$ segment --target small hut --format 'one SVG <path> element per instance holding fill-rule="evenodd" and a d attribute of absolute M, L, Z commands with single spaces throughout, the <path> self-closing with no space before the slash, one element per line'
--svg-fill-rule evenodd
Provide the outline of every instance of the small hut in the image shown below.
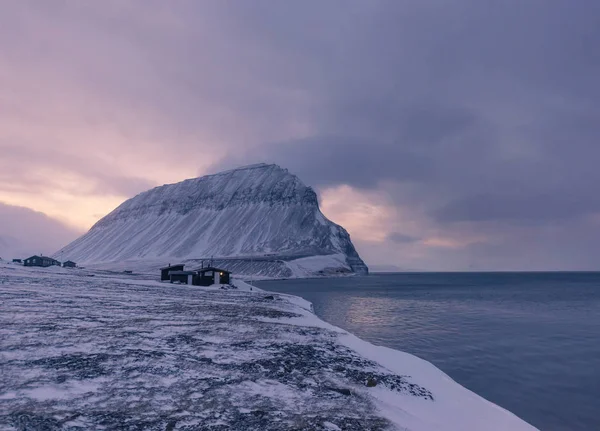
<path fill-rule="evenodd" d="M 50 267 L 55 265 L 57 266 L 61 266 L 60 262 L 52 258 L 45 256 L 34 255 L 24 260 L 24 266 Z"/>
<path fill-rule="evenodd" d="M 63 262 L 62 266 L 66 268 L 76 268 L 77 266 L 75 262 L 69 260 L 64 262 Z"/>
<path fill-rule="evenodd" d="M 161 281 L 169 281 L 171 280 L 170 276 L 170 272 L 177 271 L 183 271 L 184 269 L 184 264 L 180 264 L 170 265 L 170 264 L 166 267 L 160 268 L 161 274 Z"/>
<path fill-rule="evenodd" d="M 196 270 L 197 275 L 194 279 L 194 285 L 209 286 L 215 284 L 230 284 L 230 272 L 226 270 L 210 266 L 208 267 L 204 267 Z"/>

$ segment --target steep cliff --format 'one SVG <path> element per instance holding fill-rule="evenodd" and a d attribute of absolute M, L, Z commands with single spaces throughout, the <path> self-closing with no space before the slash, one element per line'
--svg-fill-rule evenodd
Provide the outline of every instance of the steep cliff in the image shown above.
<path fill-rule="evenodd" d="M 213 257 L 224 265 L 235 262 L 240 270 L 250 273 L 261 272 L 269 276 L 287 276 L 337 272 L 367 273 L 367 267 L 358 255 L 345 229 L 325 218 L 319 209 L 316 193 L 301 182 L 299 178 L 276 165 L 258 164 L 155 188 L 140 194 L 125 202 L 94 225 L 90 231 L 58 252 L 63 257 L 83 263 L 103 263 L 124 261 L 193 260 Z"/>

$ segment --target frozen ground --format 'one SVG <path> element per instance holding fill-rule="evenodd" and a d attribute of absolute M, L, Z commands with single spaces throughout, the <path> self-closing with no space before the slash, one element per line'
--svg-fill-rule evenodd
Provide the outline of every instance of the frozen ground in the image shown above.
<path fill-rule="evenodd" d="M 137 274 L 150 274 L 154 277 L 157 271 L 169 263 L 184 263 L 187 269 L 195 269 L 208 262 L 217 267 L 226 269 L 239 276 L 248 279 L 271 279 L 316 277 L 349 276 L 356 275 L 345 262 L 346 257 L 342 254 L 327 255 L 303 257 L 295 256 L 268 256 L 216 258 L 212 259 L 181 259 L 173 257 L 165 257 L 158 259 L 138 259 L 121 260 L 113 262 L 106 262 L 82 264 L 85 268 L 101 271 L 123 272 L 125 270 L 133 271 Z"/>
<path fill-rule="evenodd" d="M 237 291 L 163 284 L 133 276 L 55 268 L 41 270 L 0 263 L 0 429 L 33 430 L 75 429 L 240 430 L 525 430 L 534 429 L 516 417 L 458 385 L 431 364 L 407 354 L 372 345 L 322 321 L 312 314 L 310 304 L 299 298 L 265 292 L 241 284 Z"/>

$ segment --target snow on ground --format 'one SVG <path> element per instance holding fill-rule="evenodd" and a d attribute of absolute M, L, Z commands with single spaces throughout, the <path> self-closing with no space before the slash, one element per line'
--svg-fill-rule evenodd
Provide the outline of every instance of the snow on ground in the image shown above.
<path fill-rule="evenodd" d="M 511 414 L 460 386 L 432 365 L 413 356 L 368 343 L 315 317 L 308 302 L 296 297 L 263 291 L 238 281 L 238 289 L 201 288 L 159 282 L 130 275 L 55 268 L 42 269 L 0 264 L 0 370 L 0 429 L 51 430 L 55 429 L 260 430 L 530 430 L 535 429 Z"/>
<path fill-rule="evenodd" d="M 248 283 L 240 279 L 239 279 L 232 277 L 231 284 L 240 291 L 253 292 L 264 292 L 264 290 L 257 287 L 250 283 Z"/>
<path fill-rule="evenodd" d="M 355 275 L 345 261 L 346 257 L 342 254 L 333 254 L 295 258 L 288 256 L 284 258 L 271 256 L 245 257 L 236 257 L 228 258 L 218 257 L 210 261 L 215 267 L 223 268 L 234 273 L 236 277 L 248 280 L 261 280 L 276 279 L 342 276 L 351 276 Z M 153 277 L 160 268 L 170 264 L 184 264 L 186 270 L 194 270 L 201 267 L 202 259 L 180 259 L 173 257 L 165 257 L 158 259 L 135 259 L 79 265 L 89 270 L 116 273 L 122 273 L 126 271 L 131 271 L 137 275 L 149 275 Z"/>

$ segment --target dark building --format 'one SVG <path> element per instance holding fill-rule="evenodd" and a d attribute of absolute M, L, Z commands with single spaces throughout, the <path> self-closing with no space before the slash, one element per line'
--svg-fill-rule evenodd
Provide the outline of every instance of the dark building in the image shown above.
<path fill-rule="evenodd" d="M 210 266 L 202 268 L 196 270 L 197 274 L 194 278 L 194 285 L 209 286 L 215 284 L 229 284 L 230 280 L 230 272 L 225 270 Z"/>
<path fill-rule="evenodd" d="M 62 266 L 64 267 L 73 268 L 77 267 L 76 263 L 72 261 L 68 260 L 69 261 L 63 262 Z"/>
<path fill-rule="evenodd" d="M 183 271 L 184 269 L 184 264 L 182 264 L 170 265 L 170 264 L 166 267 L 160 268 L 161 274 L 161 281 L 169 281 L 170 277 L 169 273 L 173 271 Z"/>
<path fill-rule="evenodd" d="M 28 266 L 47 267 L 55 265 L 61 266 L 60 262 L 52 258 L 45 256 L 39 256 L 35 255 L 28 258 L 24 260 L 24 266 Z"/>
<path fill-rule="evenodd" d="M 184 271 L 184 264 L 176 264 L 161 268 L 161 281 L 169 281 L 172 283 L 180 283 L 201 286 L 210 286 L 214 284 L 230 284 L 230 272 L 228 271 L 211 266 L 205 267 L 192 271 Z"/>
<path fill-rule="evenodd" d="M 22 263 L 22 260 L 20 259 L 12 259 L 12 262 L 15 263 Z"/>
<path fill-rule="evenodd" d="M 169 274 L 171 283 L 177 282 L 191 285 L 194 284 L 194 277 L 196 277 L 196 273 L 193 271 L 188 271 L 179 270 L 175 271 L 170 271 Z"/>

